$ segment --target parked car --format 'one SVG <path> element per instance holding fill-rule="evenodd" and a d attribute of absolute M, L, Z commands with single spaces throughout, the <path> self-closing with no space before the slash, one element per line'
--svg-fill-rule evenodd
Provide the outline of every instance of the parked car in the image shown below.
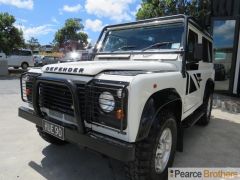
<path fill-rule="evenodd" d="M 76 51 L 71 51 L 73 52 L 69 52 L 65 54 L 63 58 L 60 58 L 60 62 L 59 60 L 60 63 L 71 62 L 80 61 L 81 59 L 81 54 L 80 53 Z"/>
<path fill-rule="evenodd" d="M 33 67 L 34 65 L 34 59 L 32 53 L 32 51 L 27 49 L 15 49 L 10 55 L 6 58 L 8 62 L 8 67 L 14 67 L 16 69 L 20 67 L 23 69 L 27 69 L 29 67 Z"/>
<path fill-rule="evenodd" d="M 60 63 L 71 62 L 81 61 L 85 61 L 90 60 L 92 56 L 91 57 L 91 53 L 88 52 L 90 51 L 84 50 L 76 50 L 78 51 L 74 51 L 66 53 L 64 57 L 60 59 Z"/>
<path fill-rule="evenodd" d="M 6 58 L 6 54 L 2 52 L 0 52 L 0 60 L 5 60 Z"/>
<path fill-rule="evenodd" d="M 41 49 L 43 51 L 48 52 L 52 52 L 53 50 L 53 46 L 49 45 L 44 45 L 46 46 L 42 46 Z"/>
<path fill-rule="evenodd" d="M 214 64 L 215 74 L 215 80 L 218 81 L 224 81 L 225 80 L 226 72 L 225 68 L 223 64 Z"/>
<path fill-rule="evenodd" d="M 44 57 L 45 56 L 39 55 L 35 55 L 33 56 L 34 58 L 34 66 L 38 66 L 36 67 L 41 66 L 43 65 L 42 60 Z"/>
<path fill-rule="evenodd" d="M 32 51 L 34 55 L 39 55 L 39 49 L 35 49 Z"/>
<path fill-rule="evenodd" d="M 58 63 L 59 59 L 55 57 L 49 56 L 44 56 L 42 59 L 42 65 L 53 64 Z"/>

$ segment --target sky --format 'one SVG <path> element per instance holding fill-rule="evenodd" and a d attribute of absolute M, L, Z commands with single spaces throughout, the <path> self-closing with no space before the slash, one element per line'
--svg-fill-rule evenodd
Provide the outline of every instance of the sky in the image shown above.
<path fill-rule="evenodd" d="M 217 48 L 233 48 L 234 42 L 234 35 L 236 20 L 218 20 L 214 21 L 213 37 L 214 41 L 214 46 Z"/>
<path fill-rule="evenodd" d="M 24 37 L 26 41 L 32 37 L 37 38 L 41 45 L 49 44 L 53 41 L 55 32 L 63 26 L 66 19 L 71 18 L 81 18 L 84 26 L 84 31 L 89 35 L 89 39 L 92 43 L 96 42 L 102 28 L 107 25 L 128 22 L 135 21 L 135 15 L 138 9 L 140 8 L 141 0 L 0 0 L 0 12 L 7 12 L 12 15 L 16 18 L 15 26 L 22 29 L 24 34 Z"/>

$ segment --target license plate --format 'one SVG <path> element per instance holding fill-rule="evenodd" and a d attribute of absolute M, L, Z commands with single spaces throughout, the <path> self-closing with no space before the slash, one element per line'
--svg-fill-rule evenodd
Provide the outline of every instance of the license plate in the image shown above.
<path fill-rule="evenodd" d="M 43 131 L 58 138 L 62 140 L 64 140 L 64 127 L 58 125 L 45 120 L 43 120 L 42 123 L 43 127 Z"/>

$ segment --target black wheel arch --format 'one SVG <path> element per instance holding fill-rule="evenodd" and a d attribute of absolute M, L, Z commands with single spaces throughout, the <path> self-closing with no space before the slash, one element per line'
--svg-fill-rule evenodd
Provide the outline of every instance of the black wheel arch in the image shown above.
<path fill-rule="evenodd" d="M 149 132 L 152 126 L 156 120 L 159 113 L 164 109 L 168 109 L 172 111 L 175 116 L 176 117 L 178 126 L 180 126 L 181 122 L 182 110 L 182 100 L 176 89 L 172 88 L 168 88 L 168 89 L 161 90 L 151 95 L 145 104 L 141 117 L 137 136 L 136 141 L 140 141 L 148 137 Z"/>
<path fill-rule="evenodd" d="M 214 91 L 215 83 L 213 79 L 209 78 L 206 82 L 204 93 L 203 98 L 205 98 L 208 93 L 213 93 Z"/>

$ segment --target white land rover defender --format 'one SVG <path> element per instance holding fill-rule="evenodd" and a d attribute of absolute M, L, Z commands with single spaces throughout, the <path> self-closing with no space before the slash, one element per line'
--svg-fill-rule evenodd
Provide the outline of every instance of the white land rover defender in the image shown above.
<path fill-rule="evenodd" d="M 32 69 L 21 76 L 21 85 L 22 99 L 29 104 L 29 107 L 19 107 L 19 116 L 36 124 L 37 129 L 41 137 L 52 144 L 63 144 L 70 142 L 95 150 L 110 157 L 126 162 L 127 175 L 131 179 L 160 179 L 166 177 L 168 169 L 173 163 L 175 151 L 183 151 L 183 129 L 196 124 L 207 125 L 210 119 L 214 86 L 214 73 L 212 61 L 212 37 L 205 31 L 190 17 L 182 15 L 176 15 L 110 26 L 104 28 L 96 45 L 92 61 L 86 61 L 49 65 L 39 69 Z"/>

